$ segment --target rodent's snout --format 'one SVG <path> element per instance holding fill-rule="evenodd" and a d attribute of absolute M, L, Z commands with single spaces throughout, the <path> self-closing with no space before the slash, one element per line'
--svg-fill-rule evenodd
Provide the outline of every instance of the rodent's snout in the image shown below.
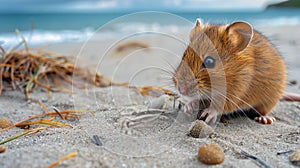
<path fill-rule="evenodd" d="M 178 85 L 178 89 L 179 93 L 184 94 L 182 95 L 186 95 L 188 92 L 188 88 L 187 87 L 182 85 Z"/>
<path fill-rule="evenodd" d="M 183 60 L 180 64 L 176 70 L 175 74 L 173 78 L 174 83 L 176 88 L 179 92 L 181 95 L 191 97 L 192 97 L 199 92 L 198 84 L 197 84 L 199 80 L 195 75 L 192 69 L 191 65 L 187 64 L 189 63 Z"/>
<path fill-rule="evenodd" d="M 185 96 L 193 96 L 196 92 L 197 94 L 198 87 L 197 89 L 197 84 L 194 80 L 192 81 L 178 81 L 177 86 L 177 90 L 178 88 L 179 93 Z"/>

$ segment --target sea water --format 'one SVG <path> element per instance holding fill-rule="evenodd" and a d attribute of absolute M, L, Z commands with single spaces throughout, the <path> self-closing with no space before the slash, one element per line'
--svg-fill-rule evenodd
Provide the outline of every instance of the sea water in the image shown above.
<path fill-rule="evenodd" d="M 255 26 L 271 26 L 294 25 L 300 25 L 300 9 L 269 9 L 264 11 L 258 12 L 203 12 L 199 11 L 195 12 L 173 12 L 169 13 L 156 11 L 149 12 L 129 13 L 130 12 L 98 13 L 24 13 L 20 14 L 2 13 L 0 15 L 0 45 L 5 48 L 14 45 L 21 40 L 20 35 L 16 34 L 16 29 L 18 29 L 26 39 L 31 46 L 36 46 L 46 44 L 66 42 L 82 42 L 88 39 L 96 32 L 99 34 L 99 38 L 104 39 L 113 38 L 121 34 L 125 34 L 129 32 L 134 32 L 146 30 L 173 32 L 190 29 L 192 24 L 198 17 L 209 23 L 219 24 L 230 23 L 239 20 L 247 21 Z"/>

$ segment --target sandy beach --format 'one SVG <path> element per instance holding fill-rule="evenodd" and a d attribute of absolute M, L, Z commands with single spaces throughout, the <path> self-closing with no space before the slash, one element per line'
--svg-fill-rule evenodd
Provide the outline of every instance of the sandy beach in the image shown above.
<path fill-rule="evenodd" d="M 93 87 L 85 90 L 74 87 L 75 94 L 56 92 L 50 98 L 47 92 L 37 89 L 32 93 L 32 98 L 40 100 L 50 109 L 54 106 L 60 110 L 69 109 L 83 109 L 93 111 L 82 116 L 78 119 L 63 121 L 73 126 L 73 128 L 62 127 L 58 128 L 49 127 L 34 134 L 17 139 L 5 144 L 7 149 L 4 153 L 0 153 L 0 167 L 6 168 L 25 167 L 31 167 L 40 168 L 47 167 L 59 159 L 73 152 L 77 152 L 77 156 L 61 163 L 58 167 L 161 167 L 205 167 L 208 166 L 198 161 L 197 157 L 199 146 L 210 143 L 216 143 L 221 146 L 225 154 L 225 162 L 214 167 L 263 167 L 256 161 L 241 155 L 242 150 L 254 155 L 274 167 L 297 167 L 288 160 L 291 153 L 277 155 L 277 152 L 300 149 L 300 102 L 280 102 L 271 115 L 277 119 L 273 125 L 263 125 L 241 116 L 230 119 L 228 123 L 217 123 L 214 127 L 215 134 L 204 138 L 194 138 L 187 135 L 191 122 L 182 112 L 175 109 L 169 103 L 165 107 L 165 113 L 158 110 L 149 110 L 148 103 L 156 98 L 149 96 L 143 96 L 134 88 L 116 87 L 99 88 Z M 96 41 L 91 38 L 87 43 L 70 43 L 54 44 L 43 47 L 43 50 L 52 51 L 65 55 L 75 56 L 77 65 L 90 67 L 117 82 L 128 82 L 134 86 L 140 85 L 161 86 L 171 89 L 172 83 L 170 73 L 179 62 L 188 40 L 189 32 L 170 36 L 159 34 L 150 34 L 131 37 L 125 40 L 113 39 Z M 272 41 L 277 47 L 286 61 L 289 71 L 289 81 L 299 81 L 294 85 L 289 85 L 287 91 L 295 93 L 300 93 L 300 62 L 298 58 L 300 47 L 300 26 L 284 26 L 280 27 L 260 27 L 256 28 Z M 44 113 L 40 106 L 26 101 L 22 92 L 18 90 L 12 91 L 6 90 L 0 97 L 0 118 L 6 117 L 15 123 L 29 116 Z M 0 133 L 0 141 L 22 133 L 24 130 L 17 128 L 13 128 Z M 128 48 L 118 52 L 115 48 L 129 41 L 139 42 L 145 45 Z M 102 146 L 97 146 L 93 138 L 97 134 L 102 142 Z"/>

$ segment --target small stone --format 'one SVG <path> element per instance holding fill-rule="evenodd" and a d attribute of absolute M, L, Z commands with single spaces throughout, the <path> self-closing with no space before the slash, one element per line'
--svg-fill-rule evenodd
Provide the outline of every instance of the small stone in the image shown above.
<path fill-rule="evenodd" d="M 300 166 L 300 150 L 297 150 L 293 152 L 289 157 L 290 161 L 295 165 Z"/>
<path fill-rule="evenodd" d="M 209 165 L 213 165 L 220 164 L 224 161 L 225 157 L 224 153 L 221 147 L 217 144 L 207 144 L 200 147 L 198 153 L 198 160 L 205 164 Z"/>
<path fill-rule="evenodd" d="M 149 103 L 148 106 L 148 108 L 161 109 L 163 109 L 163 107 L 166 103 L 166 101 L 168 97 L 167 95 L 161 95 L 160 97 L 152 99 Z"/>
<path fill-rule="evenodd" d="M 4 146 L 0 146 L 0 153 L 4 153 L 6 151 L 6 147 Z"/>
<path fill-rule="evenodd" d="M 189 135 L 195 138 L 204 138 L 209 136 L 213 134 L 214 132 L 213 128 L 205 123 L 205 122 L 201 120 L 198 120 L 194 121 L 191 125 L 191 126 L 189 130 Z"/>
<path fill-rule="evenodd" d="M 0 128 L 2 128 L 3 129 L 8 127 L 12 125 L 12 122 L 7 118 L 0 118 Z"/>
<path fill-rule="evenodd" d="M 293 85 L 297 85 L 298 81 L 297 83 L 297 80 L 291 80 L 291 82 L 290 80 L 288 84 L 292 86 Z"/>

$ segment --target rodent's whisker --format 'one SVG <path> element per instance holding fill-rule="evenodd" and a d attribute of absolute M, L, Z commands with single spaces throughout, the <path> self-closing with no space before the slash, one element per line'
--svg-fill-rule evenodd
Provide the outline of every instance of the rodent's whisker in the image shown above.
<path fill-rule="evenodd" d="M 161 68 L 162 71 L 167 74 L 173 77 L 174 76 L 174 72 L 173 71 L 168 69 L 169 68 Z"/>
<path fill-rule="evenodd" d="M 236 110 L 234 111 L 238 112 L 234 114 L 237 115 L 241 118 L 244 119 L 245 115 L 246 117 L 247 115 L 243 109 L 244 108 L 242 108 L 239 106 L 233 101 L 226 96 L 221 93 L 218 94 L 224 97 L 224 99 L 225 99 L 231 102 L 236 108 Z M 221 107 L 223 105 L 224 107 L 225 104 L 221 104 Z M 227 117 L 230 117 L 231 115 L 228 116 L 227 114 Z M 231 112 L 228 114 L 233 114 Z M 243 115 L 240 114 L 243 113 Z"/>
<path fill-rule="evenodd" d="M 174 86 L 173 80 L 172 80 L 168 78 L 162 78 L 161 77 L 160 84 L 165 85 L 173 85 Z"/>
<path fill-rule="evenodd" d="M 173 77 L 168 74 L 163 74 L 165 75 L 161 75 L 160 77 L 166 79 L 173 80 Z"/>
<path fill-rule="evenodd" d="M 228 100 L 232 103 L 238 108 L 237 110 L 241 112 L 245 115 L 246 115 L 245 111 L 233 101 L 226 96 L 221 93 L 221 92 L 216 89 L 214 91 L 218 92 L 219 94 L 219 95 L 223 96 L 226 100 Z M 232 94 L 228 93 L 225 93 L 233 97 L 246 104 L 249 108 L 250 109 L 252 110 L 259 115 L 261 115 L 255 108 L 245 101 L 238 97 Z"/>
<path fill-rule="evenodd" d="M 178 95 L 180 95 L 180 94 L 177 89 L 169 87 L 170 88 L 166 88 L 169 90 L 173 92 Z"/>
<path fill-rule="evenodd" d="M 227 96 L 223 94 L 221 93 L 223 92 L 221 92 L 216 89 L 213 90 L 216 92 L 218 92 L 218 95 L 222 96 L 224 99 L 225 100 L 220 102 L 224 102 L 229 101 L 238 109 L 236 110 L 239 110 L 244 113 L 243 109 L 231 99 Z M 222 104 L 222 105 L 226 105 L 224 104 L 226 103 Z"/>
<path fill-rule="evenodd" d="M 203 90 L 198 90 L 198 95 L 200 95 L 199 99 L 210 99 L 210 98 L 209 94 L 208 96 L 209 92 L 206 88 L 201 89 Z"/>
<path fill-rule="evenodd" d="M 163 59 L 164 63 L 168 64 L 166 66 L 167 68 L 165 69 L 171 68 L 170 72 L 171 72 L 172 75 L 175 75 L 176 67 L 179 65 L 172 65 L 169 61 L 168 63 L 168 59 L 167 61 L 164 57 Z"/>
<path fill-rule="evenodd" d="M 214 103 L 214 100 L 209 97 L 205 92 L 205 90 L 201 91 L 200 92 L 199 90 L 200 94 L 205 95 L 203 96 L 205 97 L 200 99 L 203 105 L 204 104 L 205 104 L 204 100 L 207 99 L 211 102 Z"/>

